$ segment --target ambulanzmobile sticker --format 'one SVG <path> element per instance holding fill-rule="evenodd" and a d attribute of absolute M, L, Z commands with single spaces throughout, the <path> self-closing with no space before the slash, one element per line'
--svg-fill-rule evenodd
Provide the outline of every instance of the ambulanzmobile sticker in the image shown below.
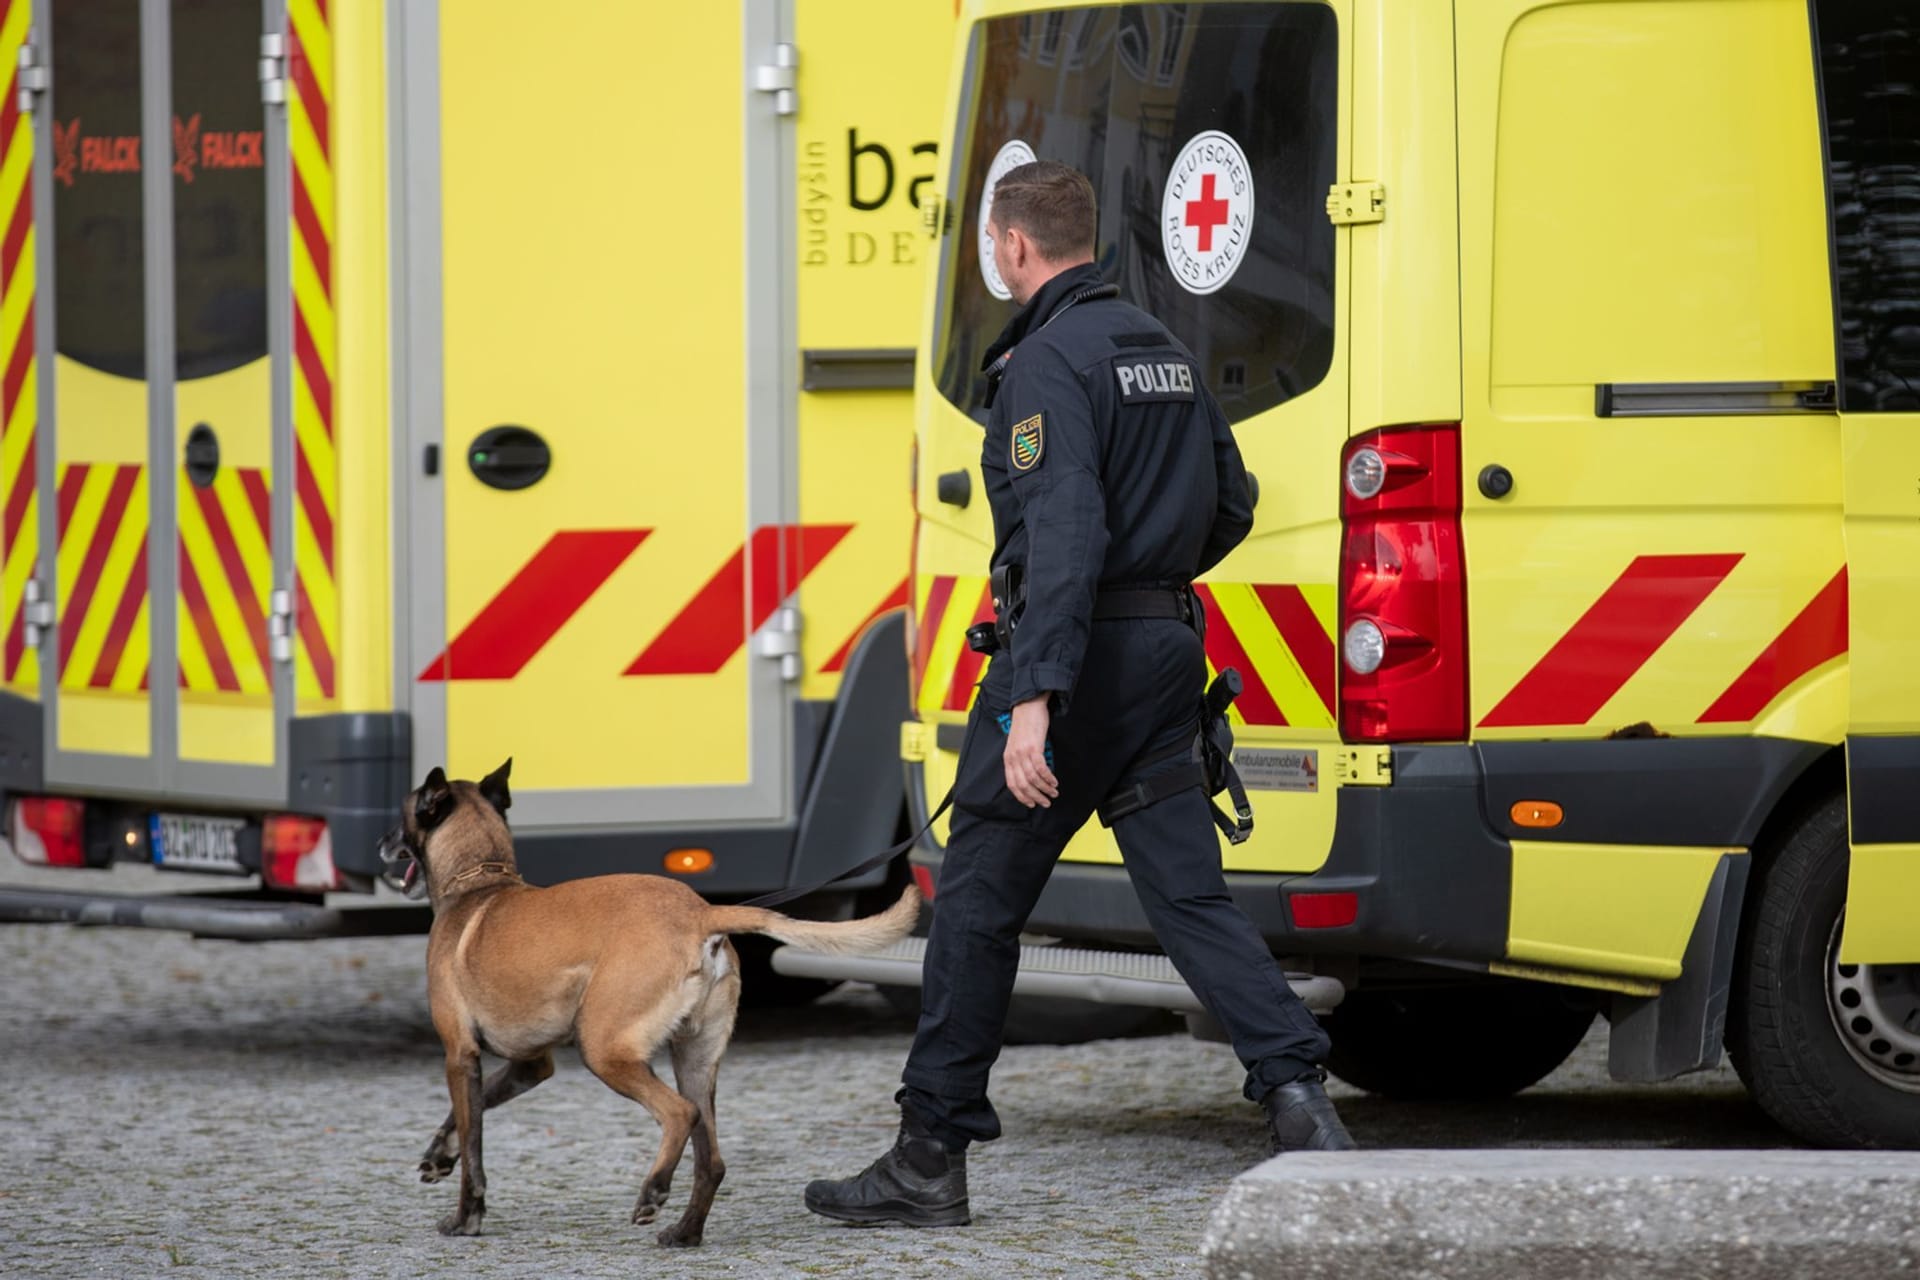
<path fill-rule="evenodd" d="M 1304 792 L 1318 792 L 1318 771 L 1317 750 L 1299 751 L 1236 747 L 1230 756 L 1247 789 Z"/>
<path fill-rule="evenodd" d="M 1002 300 L 1011 300 L 1011 291 L 1001 278 L 994 262 L 992 237 L 988 229 L 994 187 L 1009 170 L 1034 161 L 1037 157 L 1025 141 L 1013 139 L 1003 145 L 994 158 L 987 172 L 978 215 L 979 257 L 982 275 L 990 293 Z"/>
<path fill-rule="evenodd" d="M 1254 194 L 1249 164 L 1242 148 L 1226 133 L 1210 130 L 1197 134 L 1183 146 L 1168 176 L 1163 197 L 1162 226 L 1165 259 L 1177 282 L 1190 292 L 1203 295 L 1217 291 L 1228 282 L 1248 253 L 1254 216 Z"/>

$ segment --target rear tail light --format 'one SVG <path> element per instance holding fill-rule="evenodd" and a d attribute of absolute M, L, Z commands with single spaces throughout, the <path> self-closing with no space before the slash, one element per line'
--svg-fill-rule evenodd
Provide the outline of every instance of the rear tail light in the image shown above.
<path fill-rule="evenodd" d="M 7 817 L 7 837 L 16 855 L 24 862 L 42 866 L 82 867 L 87 865 L 84 832 L 85 805 L 79 800 L 53 797 L 21 797 L 11 803 Z"/>
<path fill-rule="evenodd" d="M 326 892 L 346 888 L 345 882 L 334 865 L 330 835 L 324 820 L 292 815 L 271 815 L 264 820 L 262 834 L 262 876 L 268 885 L 277 888 L 313 892 Z"/>
<path fill-rule="evenodd" d="M 1464 740 L 1467 732 L 1467 671 L 1465 580 L 1460 522 L 1462 499 L 1458 424 L 1385 428 L 1354 439 L 1343 456 L 1340 728 L 1345 741 Z"/>

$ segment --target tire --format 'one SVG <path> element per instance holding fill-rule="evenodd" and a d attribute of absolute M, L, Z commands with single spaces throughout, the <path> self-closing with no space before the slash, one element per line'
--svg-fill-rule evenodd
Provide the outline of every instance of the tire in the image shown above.
<path fill-rule="evenodd" d="M 1165 1034 L 1183 1029 L 1178 1016 L 1165 1010 L 1064 998 L 1015 996 L 1009 1009 L 1002 1040 L 1005 1045 L 1073 1045 L 1098 1040 Z M 877 989 L 894 1009 L 908 1017 L 917 1019 L 920 1009 L 920 988 L 908 986 L 882 986 Z"/>
<path fill-rule="evenodd" d="M 1588 998 L 1554 986 L 1522 982 L 1488 983 L 1473 986 L 1351 992 L 1322 1022 L 1332 1041 L 1327 1070 L 1355 1088 L 1397 1099 L 1421 1101 L 1467 1101 L 1503 1098 L 1533 1085 L 1555 1070 L 1584 1038 L 1594 1018 L 1595 1004 Z M 1436 1052 L 1436 1046 L 1454 1046 L 1454 1050 Z"/>
<path fill-rule="evenodd" d="M 1846 895 L 1849 854 L 1845 797 L 1836 795 L 1821 803 L 1788 832 L 1762 868 L 1758 885 L 1751 887 L 1736 959 L 1726 1041 L 1730 1059 L 1760 1107 L 1783 1128 L 1810 1144 L 1826 1147 L 1920 1148 L 1920 965 L 1839 966 L 1837 956 Z"/>

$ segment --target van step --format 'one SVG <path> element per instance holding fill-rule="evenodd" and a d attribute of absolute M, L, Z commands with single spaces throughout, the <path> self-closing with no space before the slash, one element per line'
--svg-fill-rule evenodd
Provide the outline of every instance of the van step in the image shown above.
<path fill-rule="evenodd" d="M 1021 945 L 1015 995 L 1075 998 L 1110 1004 L 1160 1008 L 1178 1012 L 1205 1012 L 1202 1005 L 1166 956 L 1053 945 Z M 877 985 L 920 986 L 926 939 L 907 938 L 884 950 L 862 955 L 832 955 L 789 946 L 778 947 L 771 958 L 774 971 L 793 976 L 869 982 Z M 1337 978 L 1302 973 L 1288 973 L 1289 984 L 1315 1014 L 1333 1010 L 1345 993 Z"/>

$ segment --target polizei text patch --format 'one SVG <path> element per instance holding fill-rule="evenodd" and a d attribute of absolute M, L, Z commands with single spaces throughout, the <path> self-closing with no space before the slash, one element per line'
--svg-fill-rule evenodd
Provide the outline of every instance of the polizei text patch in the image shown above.
<path fill-rule="evenodd" d="M 1118 362 L 1114 368 L 1121 401 L 1125 404 L 1178 401 L 1191 402 L 1194 398 L 1194 384 L 1191 366 L 1183 360 Z"/>

